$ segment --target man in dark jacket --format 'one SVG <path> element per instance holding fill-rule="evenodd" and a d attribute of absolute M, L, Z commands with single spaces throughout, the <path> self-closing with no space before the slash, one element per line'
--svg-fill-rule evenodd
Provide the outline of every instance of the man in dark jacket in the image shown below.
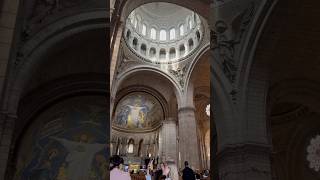
<path fill-rule="evenodd" d="M 182 172 L 183 172 L 182 179 L 185 180 L 195 180 L 195 175 L 192 169 L 188 167 L 190 166 L 189 165 L 188 161 L 185 161 L 185 167 Z"/>

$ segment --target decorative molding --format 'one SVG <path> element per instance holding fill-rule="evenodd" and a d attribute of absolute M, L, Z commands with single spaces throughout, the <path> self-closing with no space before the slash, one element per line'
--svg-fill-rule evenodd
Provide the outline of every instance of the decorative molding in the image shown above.
<path fill-rule="evenodd" d="M 169 73 L 176 79 L 182 89 L 182 91 L 185 86 L 185 82 L 186 80 L 185 78 L 189 68 L 190 64 L 190 62 L 189 62 L 185 64 L 180 67 L 179 66 L 176 70 L 172 69 L 169 69 Z"/>

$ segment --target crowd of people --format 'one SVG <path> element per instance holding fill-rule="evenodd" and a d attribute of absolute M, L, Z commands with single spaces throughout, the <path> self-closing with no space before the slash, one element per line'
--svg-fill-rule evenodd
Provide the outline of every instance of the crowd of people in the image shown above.
<path fill-rule="evenodd" d="M 185 167 L 182 171 L 178 172 L 178 171 L 172 162 L 163 162 L 154 168 L 154 164 L 153 160 L 149 161 L 146 168 L 142 169 L 138 172 L 134 173 L 133 171 L 129 172 L 128 166 L 124 166 L 124 159 L 117 155 L 113 155 L 110 160 L 110 180 L 181 180 L 179 179 L 186 180 L 197 180 L 210 179 L 209 170 L 206 170 L 201 173 L 199 171 L 195 171 L 189 167 L 189 163 L 187 161 L 184 163 Z"/>

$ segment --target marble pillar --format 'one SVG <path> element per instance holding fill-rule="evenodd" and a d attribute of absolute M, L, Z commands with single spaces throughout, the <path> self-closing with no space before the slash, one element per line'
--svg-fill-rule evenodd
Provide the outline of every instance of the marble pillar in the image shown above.
<path fill-rule="evenodd" d="M 164 161 L 172 161 L 176 163 L 177 161 L 177 131 L 176 120 L 175 122 L 173 118 L 168 118 L 163 122 L 161 134 L 162 138 L 162 142 L 161 149 L 162 147 L 161 154 L 161 159 Z"/>
<path fill-rule="evenodd" d="M 194 169 L 200 169 L 200 159 L 199 148 L 199 144 L 197 136 L 197 126 L 195 116 L 195 108 L 193 107 L 181 107 L 183 108 L 179 108 L 178 115 L 179 121 L 179 157 L 180 162 L 179 164 L 180 168 L 184 168 L 184 162 L 187 161 L 189 162 L 189 166 Z"/>

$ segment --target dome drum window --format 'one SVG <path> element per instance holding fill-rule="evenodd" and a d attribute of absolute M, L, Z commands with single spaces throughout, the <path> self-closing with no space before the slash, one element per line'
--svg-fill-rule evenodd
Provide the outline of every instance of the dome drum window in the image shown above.
<path fill-rule="evenodd" d="M 167 39 L 166 35 L 166 31 L 165 30 L 161 30 L 160 33 L 160 41 L 166 41 Z"/>
<path fill-rule="evenodd" d="M 193 39 L 189 39 L 188 42 L 189 50 L 192 50 L 194 46 L 194 44 Z"/>
<path fill-rule="evenodd" d="M 141 54 L 146 55 L 146 46 L 147 45 L 143 44 L 141 46 Z"/>
<path fill-rule="evenodd" d="M 169 54 L 169 58 L 172 59 L 176 58 L 176 52 L 175 48 L 171 48 Z"/>
<path fill-rule="evenodd" d="M 165 60 L 166 58 L 166 50 L 165 49 L 161 49 L 160 51 L 159 58 L 161 60 Z"/>
<path fill-rule="evenodd" d="M 183 57 L 185 54 L 185 46 L 184 45 L 180 45 L 179 49 L 180 55 L 180 57 Z"/>
<path fill-rule="evenodd" d="M 133 44 L 132 44 L 134 49 L 137 50 L 138 44 L 138 39 L 136 38 L 133 39 Z"/>
<path fill-rule="evenodd" d="M 174 40 L 176 37 L 175 30 L 173 27 L 170 31 L 170 40 Z"/>
<path fill-rule="evenodd" d="M 151 28 L 150 33 L 150 38 L 154 40 L 155 40 L 157 36 L 156 37 L 156 33 L 157 33 L 155 28 Z"/>
<path fill-rule="evenodd" d="M 156 49 L 154 48 L 150 48 L 150 50 L 149 54 L 150 58 L 155 58 L 156 54 Z"/>
<path fill-rule="evenodd" d="M 147 34 L 147 29 L 145 24 L 143 24 L 142 27 L 142 35 L 146 36 Z"/>

